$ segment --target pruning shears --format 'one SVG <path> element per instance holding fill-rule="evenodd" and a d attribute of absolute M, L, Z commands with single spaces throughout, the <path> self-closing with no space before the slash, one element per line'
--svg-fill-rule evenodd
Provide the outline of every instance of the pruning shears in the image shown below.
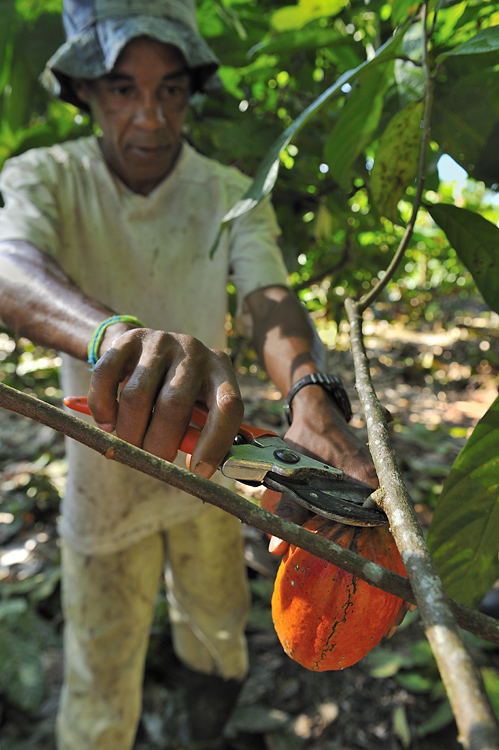
<path fill-rule="evenodd" d="M 353 479 L 347 478 L 341 470 L 304 455 L 290 447 L 274 432 L 242 424 L 230 450 L 218 468 L 224 476 L 251 486 L 261 485 L 278 492 L 288 494 L 298 503 L 312 512 L 344 524 L 359 526 L 377 526 L 388 522 L 385 513 L 377 507 L 365 507 L 366 502 L 372 493 L 373 489 Z M 207 419 L 208 411 L 204 405 L 196 402 L 189 426 L 180 444 L 180 450 L 188 454 L 192 453 Z M 70 396 L 63 399 L 66 406 L 81 413 L 90 414 L 86 397 Z"/>

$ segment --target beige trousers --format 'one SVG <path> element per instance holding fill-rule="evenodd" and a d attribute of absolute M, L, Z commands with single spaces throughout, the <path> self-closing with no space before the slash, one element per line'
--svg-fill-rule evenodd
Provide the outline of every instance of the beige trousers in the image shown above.
<path fill-rule="evenodd" d="M 249 600 L 239 520 L 208 504 L 197 518 L 174 527 L 168 533 L 155 535 L 120 553 L 91 557 L 83 555 L 64 545 L 63 550 L 63 596 L 65 620 L 65 672 L 57 725 L 58 750 L 128 750 L 132 747 L 140 715 L 144 664 L 157 593 L 165 567 L 174 650 L 181 660 L 192 669 L 229 678 L 244 679 L 248 666 L 247 651 L 244 632 Z"/>

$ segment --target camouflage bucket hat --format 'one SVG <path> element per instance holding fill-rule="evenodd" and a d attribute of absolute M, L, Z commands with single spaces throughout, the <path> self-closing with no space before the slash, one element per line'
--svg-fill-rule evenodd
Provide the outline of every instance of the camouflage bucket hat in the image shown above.
<path fill-rule="evenodd" d="M 96 79 L 111 72 L 121 51 L 131 39 L 141 36 L 147 36 L 166 44 L 170 44 L 178 48 L 184 57 L 193 80 L 193 91 L 209 92 L 223 87 L 216 73 L 220 62 L 199 34 L 194 0 L 64 0 L 63 19 L 67 40 L 48 61 L 42 80 L 45 86 L 56 96 L 83 109 L 88 109 L 75 95 L 71 82 L 72 78 Z"/>

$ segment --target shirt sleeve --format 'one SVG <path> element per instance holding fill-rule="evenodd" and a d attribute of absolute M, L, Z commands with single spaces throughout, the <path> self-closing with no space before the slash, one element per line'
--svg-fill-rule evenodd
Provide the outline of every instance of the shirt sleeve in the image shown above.
<path fill-rule="evenodd" d="M 4 202 L 4 207 L 0 209 L 0 241 L 9 240 L 23 240 L 51 255 L 56 254 L 61 242 L 61 231 L 60 210 L 56 192 L 57 178 L 55 167 L 47 160 L 43 159 L 40 152 L 31 151 L 7 161 L 0 176 L 0 189 Z"/>
<path fill-rule="evenodd" d="M 270 199 L 266 198 L 247 213 L 231 222 L 228 228 L 230 235 L 231 259 L 229 280 L 234 284 L 237 294 L 236 324 L 238 331 L 245 335 L 251 335 L 251 319 L 245 307 L 245 301 L 248 295 L 257 290 L 271 286 L 287 286 L 287 271 L 278 242 L 280 230 Z"/>

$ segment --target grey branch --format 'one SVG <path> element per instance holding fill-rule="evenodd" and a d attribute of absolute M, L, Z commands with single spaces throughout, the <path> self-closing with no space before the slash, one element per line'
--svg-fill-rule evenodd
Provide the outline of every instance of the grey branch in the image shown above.
<path fill-rule="evenodd" d="M 387 427 L 386 411 L 378 400 L 370 377 L 369 364 L 363 341 L 361 313 L 353 300 L 347 299 L 345 304 L 350 324 L 350 341 L 354 362 L 356 386 L 365 415 L 370 449 L 379 479 L 381 504 L 389 519 L 390 527 L 406 568 L 419 609 L 425 632 L 433 652 L 449 698 L 460 733 L 460 740 L 466 750 L 490 750 L 499 748 L 499 729 L 482 683 L 481 677 L 463 642 L 450 604 L 428 549 L 411 501 L 396 462 Z"/>

